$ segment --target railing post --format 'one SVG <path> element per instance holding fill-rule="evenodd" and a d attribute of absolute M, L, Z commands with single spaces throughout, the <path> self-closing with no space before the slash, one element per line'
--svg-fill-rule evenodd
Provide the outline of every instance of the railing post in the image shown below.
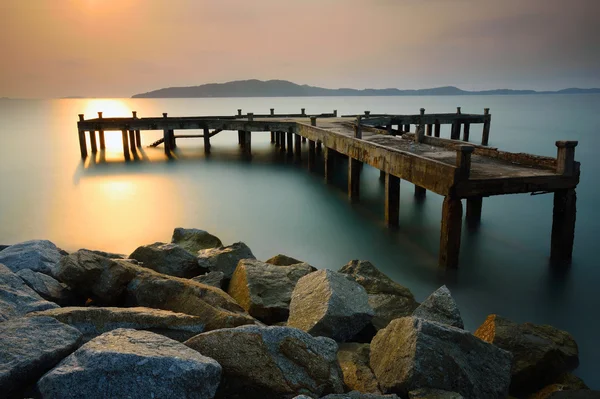
<path fill-rule="evenodd" d="M 163 130 L 163 137 L 164 143 L 163 141 L 165 156 L 166 154 L 169 158 L 171 155 L 171 148 L 172 142 L 171 138 L 170 131 L 166 125 Z M 163 118 L 166 119 L 168 114 L 167 113 L 163 113 Z"/>
<path fill-rule="evenodd" d="M 449 137 L 453 140 L 459 140 L 460 138 L 461 123 L 458 119 L 452 124 L 451 131 L 451 137 Z M 457 107 L 457 115 L 461 115 L 461 107 Z"/>
<path fill-rule="evenodd" d="M 333 110 L 333 116 L 336 117 L 337 117 L 337 110 Z"/>
<path fill-rule="evenodd" d="M 80 129 L 78 131 L 80 150 L 82 160 L 83 159 L 85 159 L 88 155 L 86 142 L 85 135 L 85 131 Z M 84 114 L 79 114 L 79 121 L 84 121 Z"/>
<path fill-rule="evenodd" d="M 469 145 L 461 145 L 457 147 L 456 161 L 456 165 L 458 169 L 458 175 L 459 179 L 468 179 L 470 175 L 471 163 L 471 156 L 474 150 L 474 147 Z"/>
<path fill-rule="evenodd" d="M 301 108 L 301 114 L 304 115 L 305 115 L 305 108 Z"/>
<path fill-rule="evenodd" d="M 572 176 L 575 172 L 575 148 L 578 144 L 578 141 L 556 141 L 557 153 L 557 159 L 556 172 L 561 175 L 568 176 Z"/>
<path fill-rule="evenodd" d="M 362 117 L 360 115 L 356 117 L 355 136 L 355 138 L 360 139 L 362 139 L 362 134 L 361 121 Z"/>
<path fill-rule="evenodd" d="M 422 120 L 423 115 L 424 117 L 425 109 L 423 108 L 420 109 L 420 113 L 421 119 L 420 117 L 419 123 L 416 127 L 415 140 L 416 143 L 420 143 L 423 142 L 424 136 L 424 126 Z"/>
<path fill-rule="evenodd" d="M 242 109 L 238 109 L 237 112 L 238 110 L 238 116 L 242 116 Z"/>
<path fill-rule="evenodd" d="M 274 115 L 274 111 L 275 109 L 274 108 L 270 108 L 270 115 L 273 116 Z"/>
<path fill-rule="evenodd" d="M 489 142 L 491 116 L 489 113 L 490 109 L 488 108 L 484 108 L 484 114 L 486 117 L 484 121 L 483 127 L 482 138 L 482 145 L 487 146 Z"/>

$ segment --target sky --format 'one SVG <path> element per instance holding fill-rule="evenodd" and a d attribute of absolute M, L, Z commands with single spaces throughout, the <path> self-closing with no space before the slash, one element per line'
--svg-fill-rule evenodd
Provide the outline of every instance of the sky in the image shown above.
<path fill-rule="evenodd" d="M 161 88 L 248 79 L 282 79 L 321 87 L 384 88 L 416 89 L 451 85 L 470 90 L 502 88 L 552 90 L 570 87 L 600 87 L 600 0 L 192 0 L 0 0 L 0 97 L 33 98 L 54 98 L 70 96 L 103 97 L 124 97 Z"/>

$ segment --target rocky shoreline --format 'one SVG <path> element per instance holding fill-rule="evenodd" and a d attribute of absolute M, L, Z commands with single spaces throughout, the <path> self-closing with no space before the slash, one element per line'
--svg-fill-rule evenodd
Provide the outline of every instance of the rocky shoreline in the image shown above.
<path fill-rule="evenodd" d="M 466 332 L 459 310 L 449 291 L 444 285 L 419 304 L 409 289 L 391 280 L 368 261 L 352 260 L 337 271 L 317 269 L 305 262 L 280 254 L 264 262 L 256 259 L 249 247 L 242 242 L 224 246 L 220 239 L 203 230 L 176 228 L 170 243 L 157 243 L 140 246 L 128 256 L 84 249 L 69 254 L 44 239 L 0 247 L 0 392 L 7 398 L 325 398 L 329 399 L 424 398 L 522 398 L 531 399 L 600 398 L 600 392 L 589 390 L 582 380 L 570 373 L 579 365 L 577 344 L 571 335 L 548 325 L 519 324 L 492 313 L 474 333 Z"/>

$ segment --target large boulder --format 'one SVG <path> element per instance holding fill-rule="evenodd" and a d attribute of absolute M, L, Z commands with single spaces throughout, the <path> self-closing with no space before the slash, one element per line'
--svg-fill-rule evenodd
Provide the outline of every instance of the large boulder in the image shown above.
<path fill-rule="evenodd" d="M 198 276 L 194 277 L 190 280 L 197 282 L 215 287 L 222 289 L 224 288 L 226 282 L 224 273 L 220 271 L 214 271 Z"/>
<path fill-rule="evenodd" d="M 0 252 L 0 263 L 3 264 L 15 273 L 23 269 L 29 269 L 53 276 L 56 267 L 62 256 L 59 249 L 55 244 L 47 240 L 32 240 L 12 245 Z"/>
<path fill-rule="evenodd" d="M 311 266 L 304 264 L 300 264 L 288 266 L 277 266 L 251 259 L 240 260 L 229 284 L 228 292 L 249 314 L 265 323 L 271 324 L 288 320 L 289 309 L 292 293 L 299 279 L 313 271 Z"/>
<path fill-rule="evenodd" d="M 85 298 L 81 298 L 65 285 L 48 275 L 39 272 L 35 272 L 30 269 L 22 269 L 16 274 L 31 288 L 43 298 L 47 300 L 55 303 L 61 306 L 67 306 L 85 303 Z"/>
<path fill-rule="evenodd" d="M 493 314 L 488 316 L 484 323 L 477 329 L 474 335 L 503 349 L 513 353 L 512 377 L 510 393 L 516 396 L 534 392 L 556 380 L 560 375 L 576 368 L 579 363 L 577 343 L 570 334 L 548 325 L 538 325 L 531 323 L 519 324 L 500 316 Z"/>
<path fill-rule="evenodd" d="M 140 306 L 173 311 L 202 317 L 206 330 L 249 324 L 256 322 L 232 298 L 220 289 L 192 281 L 163 274 L 120 260 L 105 258 L 87 251 L 79 251 L 64 258 L 60 263 L 59 274 L 62 280 L 85 296 L 93 299 L 98 305 L 109 306 Z"/>
<path fill-rule="evenodd" d="M 384 328 L 388 325 L 391 320 L 402 317 L 411 315 L 418 305 L 411 291 L 407 288 L 395 282 L 379 270 L 370 262 L 366 261 L 352 260 L 338 271 L 347 275 L 364 287 L 368 295 L 368 301 L 375 313 L 372 321 L 373 327 L 377 330 Z"/>
<path fill-rule="evenodd" d="M 341 343 L 339 347 L 337 355 L 338 361 L 342 370 L 345 384 L 350 389 L 365 393 L 381 394 L 377 381 L 369 365 L 370 351 L 370 345 L 357 343 Z"/>
<path fill-rule="evenodd" d="M 144 267 L 149 268 L 157 272 L 178 277 L 189 278 L 197 276 L 206 273 L 208 269 L 199 266 L 195 256 L 180 246 L 175 244 L 167 244 L 156 242 L 156 243 L 139 247 L 128 257 L 142 263 Z"/>
<path fill-rule="evenodd" d="M 196 255 L 199 250 L 219 247 L 223 246 L 221 240 L 217 237 L 203 230 L 197 229 L 190 229 L 178 227 L 174 229 L 171 242 L 178 245 L 192 254 Z"/>
<path fill-rule="evenodd" d="M 168 397 L 195 398 L 213 398 L 221 377 L 221 367 L 217 362 L 195 351 L 176 341 L 150 332 L 127 329 L 119 329 L 104 334 L 86 343 L 40 379 L 37 385 L 42 398 L 126 398 L 164 398 Z"/>
<path fill-rule="evenodd" d="M 413 316 L 418 317 L 463 329 L 464 325 L 460 312 L 456 303 L 452 297 L 450 292 L 447 287 L 443 285 L 429 296 L 413 313 Z"/>
<path fill-rule="evenodd" d="M 298 264 L 307 264 L 304 262 L 299 260 L 282 254 L 278 254 L 265 261 L 265 263 L 266 263 L 279 266 L 288 266 Z M 317 270 L 315 267 L 313 271 Z"/>
<path fill-rule="evenodd" d="M 198 251 L 198 264 L 200 267 L 209 271 L 219 271 L 223 272 L 227 281 L 230 280 L 236 268 L 239 261 L 243 259 L 256 259 L 249 247 L 241 241 L 228 246 L 202 250 Z"/>
<path fill-rule="evenodd" d="M 86 342 L 106 332 L 121 328 L 126 328 L 149 331 L 166 336 L 177 341 L 184 341 L 204 331 L 205 323 L 201 317 L 164 310 L 141 307 L 128 308 L 106 307 L 66 307 L 38 312 L 29 313 L 27 317 L 50 317 L 76 328 L 83 334 L 83 340 Z"/>
<path fill-rule="evenodd" d="M 374 313 L 368 303 L 368 297 L 364 288 L 343 274 L 324 269 L 311 273 L 298 280 L 292 295 L 288 325 L 306 331 L 312 335 L 329 337 L 341 342 L 348 340 L 368 325 L 372 318 Z"/>
<path fill-rule="evenodd" d="M 0 322 L 24 315 L 30 312 L 55 308 L 59 307 L 56 304 L 45 300 L 28 286 L 20 277 L 5 266 L 0 263 Z"/>
<path fill-rule="evenodd" d="M 370 365 L 379 383 L 380 389 L 386 393 L 394 392 L 404 397 L 411 391 L 421 388 L 439 389 L 459 393 L 466 398 L 505 398 L 510 384 L 511 354 L 506 351 L 479 339 L 464 330 L 416 317 L 405 317 L 392 321 L 386 328 L 379 331 L 371 343 Z"/>
<path fill-rule="evenodd" d="M 49 317 L 39 317 L 35 318 L 19 318 L 0 323 L 0 391 L 3 397 L 23 397 L 27 388 L 34 384 L 42 375 L 53 367 L 65 357 L 77 349 L 81 339 L 81 333 L 76 329 Z"/>
<path fill-rule="evenodd" d="M 341 372 L 336 358 L 337 344 L 332 340 L 322 337 L 315 338 L 297 329 L 286 327 L 271 327 L 244 326 L 232 329 L 223 329 L 201 334 L 189 340 L 185 344 L 203 354 L 215 359 L 223 368 L 223 377 L 217 394 L 217 398 L 258 398 L 292 398 L 300 394 L 304 394 L 315 397 L 330 393 L 343 393 L 344 387 Z"/>

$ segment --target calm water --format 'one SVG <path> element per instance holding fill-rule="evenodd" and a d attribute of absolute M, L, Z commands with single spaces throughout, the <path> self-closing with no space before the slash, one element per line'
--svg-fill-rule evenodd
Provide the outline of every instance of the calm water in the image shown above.
<path fill-rule="evenodd" d="M 489 313 L 498 313 L 515 320 L 550 324 L 572 332 L 580 345 L 581 365 L 577 372 L 591 387 L 600 388 L 598 335 L 600 331 L 598 288 L 600 284 L 600 269 L 596 250 L 600 230 L 597 203 L 600 193 L 596 178 L 600 172 L 600 95 L 567 95 L 553 96 L 286 98 L 224 99 L 0 100 L 0 244 L 8 244 L 35 238 L 47 238 L 66 249 L 91 248 L 130 254 L 140 244 L 169 240 L 175 226 L 203 228 L 217 235 L 227 244 L 240 240 L 246 242 L 260 260 L 282 252 L 320 267 L 337 270 L 351 259 L 367 259 L 413 292 L 420 301 L 442 284 L 447 284 L 455 296 L 468 329 L 474 331 Z M 304 165 L 282 158 L 269 142 L 269 134 L 253 133 L 253 159 L 249 163 L 240 158 L 236 132 L 224 132 L 212 139 L 212 156 L 204 158 L 201 139 L 178 140 L 177 160 L 166 161 L 160 149 L 144 148 L 143 161 L 124 163 L 119 132 L 108 132 L 105 160 L 80 162 L 76 125 L 78 112 L 91 119 L 100 110 L 106 116 L 129 116 L 134 109 L 141 116 L 157 116 L 166 111 L 170 116 L 234 114 L 239 107 L 246 112 L 265 113 L 274 106 L 277 112 L 297 112 L 304 106 L 308 113 L 330 112 L 355 113 L 367 110 L 379 113 L 417 113 L 422 106 L 429 112 L 451 112 L 461 105 L 464 113 L 481 113 L 484 106 L 492 109 L 491 145 L 508 150 L 556 156 L 555 140 L 579 140 L 575 158 L 582 163 L 581 182 L 578 189 L 578 212 L 573 264 L 569 270 L 554 270 L 548 265 L 553 195 L 516 195 L 485 198 L 482 225 L 475 234 L 464 229 L 459 271 L 445 272 L 436 268 L 442 198 L 430 192 L 422 205 L 413 201 L 413 185 L 402 181 L 400 229 L 392 232 L 383 226 L 383 185 L 378 181 L 379 171 L 365 166 L 362 177 L 361 203 L 349 204 L 344 190 L 345 170 L 341 163 L 335 185 L 324 185 L 321 171 L 309 173 Z M 146 145 L 160 137 L 162 132 L 145 132 L 141 138 Z M 471 140 L 480 141 L 480 125 L 471 127 Z"/>

